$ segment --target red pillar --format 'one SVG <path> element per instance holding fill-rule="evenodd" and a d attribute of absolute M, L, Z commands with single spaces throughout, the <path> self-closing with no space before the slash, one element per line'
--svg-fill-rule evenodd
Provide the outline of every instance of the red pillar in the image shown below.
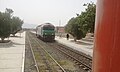
<path fill-rule="evenodd" d="M 120 72 L 120 0 L 97 0 L 97 9 L 96 18 L 95 35 L 95 40 L 93 60 L 93 72 Z"/>

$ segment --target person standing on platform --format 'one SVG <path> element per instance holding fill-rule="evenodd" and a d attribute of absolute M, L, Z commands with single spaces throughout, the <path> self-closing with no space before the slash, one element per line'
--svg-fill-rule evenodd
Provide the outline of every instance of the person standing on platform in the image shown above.
<path fill-rule="evenodd" d="M 69 34 L 66 35 L 67 40 L 69 40 Z"/>

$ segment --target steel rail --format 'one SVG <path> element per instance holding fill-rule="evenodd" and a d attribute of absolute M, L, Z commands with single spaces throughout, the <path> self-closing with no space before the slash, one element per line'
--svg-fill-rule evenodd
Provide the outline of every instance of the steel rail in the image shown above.
<path fill-rule="evenodd" d="M 63 72 L 66 72 L 64 68 L 54 59 L 52 55 L 49 54 L 47 50 L 40 45 L 38 39 L 35 39 L 34 37 L 34 42 L 35 40 L 37 44 L 46 52 L 49 56 L 60 68 Z"/>
<path fill-rule="evenodd" d="M 69 57 L 76 61 L 77 63 L 82 64 L 85 69 L 87 68 L 87 70 L 90 70 L 91 71 L 92 70 L 90 66 L 80 61 L 79 59 L 76 58 L 77 58 L 67 53 L 65 50 L 69 50 L 72 51 L 74 53 L 78 54 L 79 55 L 86 58 L 87 59 L 91 60 L 91 58 L 88 57 L 83 55 L 83 54 L 81 54 L 74 52 L 73 50 L 69 49 L 68 48 L 66 49 L 66 47 L 60 45 L 56 45 L 60 47 L 56 47 L 57 50 L 58 50 L 64 54 Z M 64 49 L 65 49 L 65 50 Z"/>
<path fill-rule="evenodd" d="M 51 56 L 47 51 L 46 49 L 45 51 L 45 47 L 44 49 L 39 43 L 37 39 L 36 41 L 39 45 L 50 57 L 61 69 L 63 72 L 66 72 L 64 68 Z"/>
<path fill-rule="evenodd" d="M 79 60 L 72 56 L 68 54 L 64 51 L 58 48 L 57 47 L 58 50 L 70 57 L 81 64 L 82 64 L 86 67 L 91 70 L 91 67 L 84 63 L 79 61 Z"/>
<path fill-rule="evenodd" d="M 35 66 L 37 70 L 37 72 L 39 72 L 39 70 L 36 59 L 35 58 L 34 52 L 33 51 L 32 46 L 30 42 L 29 35 L 28 38 L 27 36 L 30 47 L 33 57 L 35 64 Z"/>

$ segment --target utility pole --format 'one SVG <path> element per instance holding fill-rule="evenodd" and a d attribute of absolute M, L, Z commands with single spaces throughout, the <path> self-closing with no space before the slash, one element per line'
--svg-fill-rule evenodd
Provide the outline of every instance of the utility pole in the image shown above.
<path fill-rule="evenodd" d="M 59 20 L 59 25 L 58 29 L 59 33 L 59 37 L 61 37 L 60 28 L 61 24 L 61 20 Z"/>

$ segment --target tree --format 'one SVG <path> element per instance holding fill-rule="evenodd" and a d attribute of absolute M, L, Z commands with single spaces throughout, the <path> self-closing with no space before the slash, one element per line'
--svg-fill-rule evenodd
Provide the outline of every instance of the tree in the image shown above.
<path fill-rule="evenodd" d="M 4 39 L 10 36 L 11 32 L 12 34 L 16 34 L 20 29 L 21 31 L 22 27 L 23 22 L 19 17 L 15 17 L 11 14 L 13 14 L 13 10 L 11 9 L 6 8 L 5 12 L 0 12 L 0 37 L 3 43 L 4 41 Z"/>
<path fill-rule="evenodd" d="M 12 17 L 11 24 L 11 35 L 12 33 L 14 37 L 16 33 L 22 29 L 22 27 L 23 21 L 18 17 Z"/>
<path fill-rule="evenodd" d="M 91 2 L 91 3 L 86 4 L 85 6 L 87 6 L 85 13 L 86 15 L 84 18 L 84 24 L 87 24 L 82 27 L 85 27 L 86 30 L 91 33 L 94 33 L 95 19 L 96 9 L 96 5 L 95 4 Z M 81 15 L 82 15 L 82 14 L 81 13 Z"/>
<path fill-rule="evenodd" d="M 88 6 L 87 7 L 84 12 L 80 13 L 82 14 L 77 14 L 76 13 L 77 17 L 73 18 L 70 19 L 67 24 L 65 28 L 65 31 L 71 34 L 72 36 L 73 34 L 73 37 L 77 39 L 82 39 L 80 38 L 85 37 L 86 33 L 89 32 L 94 33 L 95 18 L 96 6 L 94 3 L 87 3 L 89 4 L 84 4 L 84 6 Z"/>
<path fill-rule="evenodd" d="M 9 23 L 11 22 L 11 18 L 9 13 L 4 13 L 0 12 L 0 37 L 3 43 L 4 41 L 4 39 L 10 36 L 10 24 Z"/>
<path fill-rule="evenodd" d="M 65 27 L 65 31 L 69 33 L 73 36 L 75 41 L 78 39 L 78 40 L 82 38 L 83 37 L 83 33 L 79 26 L 78 22 L 77 24 L 78 20 L 77 18 L 71 18 L 68 23 Z"/>

